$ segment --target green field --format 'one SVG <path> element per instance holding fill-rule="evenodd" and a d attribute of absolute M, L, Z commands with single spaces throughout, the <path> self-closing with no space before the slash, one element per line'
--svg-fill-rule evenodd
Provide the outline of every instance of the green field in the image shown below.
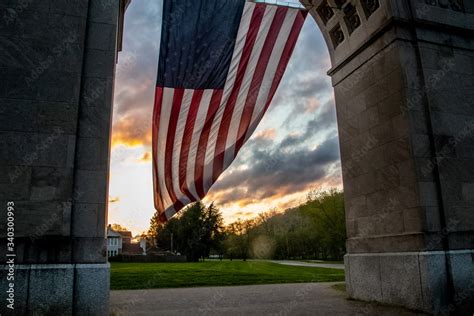
<path fill-rule="evenodd" d="M 287 266 L 269 262 L 261 261 L 208 261 L 192 263 L 111 263 L 111 290 L 128 289 L 169 288 L 207 286 L 217 286 L 286 283 L 315 282 L 323 282 L 344 281 L 344 271 L 337 269 L 293 266 Z"/>

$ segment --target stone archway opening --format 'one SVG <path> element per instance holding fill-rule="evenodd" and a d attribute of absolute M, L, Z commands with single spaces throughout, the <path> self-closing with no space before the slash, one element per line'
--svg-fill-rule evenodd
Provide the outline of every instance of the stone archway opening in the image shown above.
<path fill-rule="evenodd" d="M 331 78 L 335 96 L 346 206 L 347 228 L 346 282 L 349 295 L 357 299 L 378 301 L 431 312 L 439 312 L 453 306 L 456 293 L 466 293 L 469 284 L 461 280 L 465 272 L 458 264 L 468 266 L 472 246 L 469 241 L 473 226 L 469 219 L 470 197 L 470 176 L 456 180 L 458 170 L 471 167 L 466 161 L 468 153 L 462 158 L 452 153 L 452 147 L 470 146 L 470 136 L 456 137 L 457 132 L 447 126 L 456 119 L 461 120 L 469 132 L 470 117 L 464 101 L 457 99 L 454 112 L 463 112 L 468 118 L 455 115 L 439 103 L 444 99 L 436 89 L 441 85 L 443 93 L 454 97 L 459 89 L 444 83 L 459 80 L 460 75 L 470 81 L 459 60 L 468 61 L 471 47 L 462 41 L 466 39 L 461 31 L 472 12 L 472 8 L 460 1 L 444 2 L 360 0 L 356 1 L 318 0 L 302 2 L 310 11 L 326 41 L 332 66 L 328 73 Z M 462 309 L 469 305 L 468 300 L 456 303 Z M 462 22 L 444 19 L 445 14 Z M 438 163 L 439 158 L 443 158 L 443 165 Z"/>
<path fill-rule="evenodd" d="M 474 267 L 472 263 L 474 232 L 474 153 L 472 90 L 474 57 L 474 8 L 470 1 L 412 0 L 304 0 L 327 42 L 332 65 L 330 72 L 335 94 L 347 215 L 346 285 L 349 295 L 357 299 L 378 301 L 436 313 L 472 314 L 474 298 Z M 104 246 L 107 196 L 110 131 L 114 67 L 120 43 L 123 14 L 128 1 L 83 1 L 68 6 L 11 2 L 0 7 L 4 12 L 1 37 L 9 63 L 2 64 L 0 99 L 6 118 L 2 125 L 0 166 L 9 176 L 0 181 L 4 200 L 14 200 L 17 217 L 15 222 L 16 274 L 16 306 L 21 313 L 35 312 L 67 314 L 107 313 L 109 270 Z M 76 23 L 64 24 L 64 17 L 73 17 Z M 2 229 L 2 240 L 6 246 L 6 229 Z M 32 18 L 49 22 L 30 23 Z M 109 34 L 105 41 L 96 34 Z M 7 287 L 6 278 L 2 278 L 1 285 Z M 2 227 L 6 227 L 6 219 L 2 217 Z"/>

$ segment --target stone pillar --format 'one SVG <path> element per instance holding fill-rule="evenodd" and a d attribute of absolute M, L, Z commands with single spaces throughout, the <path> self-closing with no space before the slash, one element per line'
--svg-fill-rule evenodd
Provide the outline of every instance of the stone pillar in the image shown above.
<path fill-rule="evenodd" d="M 474 5 L 472 1 L 412 0 L 389 0 L 331 1 L 303 1 L 317 22 L 325 37 L 332 61 L 331 75 L 335 93 L 345 194 L 347 227 L 346 284 L 349 295 L 354 298 L 404 306 L 414 309 L 441 314 L 453 313 L 471 315 L 474 310 L 474 24 Z"/>
<path fill-rule="evenodd" d="M 47 1 L 12 1 L 0 3 L 0 153 L 0 256 L 3 264 L 10 258 L 15 260 L 14 282 L 7 280 L 8 266 L 2 265 L 0 277 L 0 314 L 71 315 L 108 315 L 109 271 L 106 254 L 105 232 L 106 228 L 108 167 L 113 85 L 117 47 L 120 43 L 124 1 L 107 0 Z M 14 250 L 7 249 L 7 204 L 10 200 L 14 205 Z M 14 284 L 14 311 L 7 308 L 6 297 L 10 282 Z"/>

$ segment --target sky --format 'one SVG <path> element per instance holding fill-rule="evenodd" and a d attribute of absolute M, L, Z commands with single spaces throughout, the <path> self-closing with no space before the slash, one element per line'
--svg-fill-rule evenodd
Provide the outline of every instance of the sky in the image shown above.
<path fill-rule="evenodd" d="M 308 16 L 285 74 L 269 109 L 254 134 L 242 149 L 233 163 L 219 178 L 202 202 L 207 203 L 214 202 L 220 209 L 227 224 L 239 219 L 251 218 L 262 212 L 273 210 L 281 211 L 304 202 L 309 191 L 316 189 L 342 188 L 339 145 L 333 91 L 330 80 L 326 73 L 330 66 L 330 60 L 325 42 L 313 19 Z M 154 0 L 133 1 L 126 11 L 123 46 L 116 69 L 110 174 L 108 222 L 121 224 L 137 234 L 147 230 L 154 211 L 151 156 L 151 124 L 160 40 L 162 2 Z"/>

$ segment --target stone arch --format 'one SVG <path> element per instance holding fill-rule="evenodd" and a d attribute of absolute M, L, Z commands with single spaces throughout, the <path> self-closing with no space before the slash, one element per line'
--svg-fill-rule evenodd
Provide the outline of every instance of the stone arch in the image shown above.
<path fill-rule="evenodd" d="M 437 313 L 451 312 L 472 313 L 474 298 L 474 267 L 472 263 L 474 234 L 474 107 L 472 102 L 474 87 L 474 5 L 470 0 L 301 0 L 315 19 L 327 42 L 332 64 L 330 72 L 335 95 L 347 213 L 346 283 L 349 296 L 359 299 L 379 301 Z M 114 68 L 120 46 L 124 12 L 130 0 L 76 1 L 72 4 L 51 6 L 47 0 L 33 4 L 12 0 L 6 5 L 0 5 L 0 43 L 8 43 L 0 52 L 17 62 L 0 63 L 0 171 L 8 177 L 0 178 L 0 201 L 14 200 L 17 215 L 15 223 L 16 271 L 16 308 L 19 313 L 90 314 L 106 314 L 109 287 L 105 240 L 109 145 Z M 6 256 L 6 216 L 0 218 L 1 253 Z M 5 303 L 7 267 L 3 266 L 1 299 Z M 58 54 L 58 43 L 67 43 L 74 55 Z M 22 57 L 34 62 L 24 64 Z"/>
<path fill-rule="evenodd" d="M 473 82 L 473 72 L 464 70 L 474 62 L 472 40 L 474 6 L 466 1 L 418 0 L 383 1 L 375 0 L 301 0 L 317 23 L 325 39 L 333 66 L 327 73 L 331 77 L 335 95 L 345 195 L 347 232 L 346 283 L 348 294 L 357 299 L 377 301 L 435 313 L 450 311 L 465 313 L 472 308 L 474 293 L 470 280 L 474 275 L 474 268 L 472 264 L 474 232 L 473 201 L 473 155 L 465 150 L 473 146 L 474 108 L 471 102 L 459 97 L 467 92 L 465 82 Z M 466 295 L 464 300 L 455 299 L 462 293 Z M 459 124 L 460 131 L 453 127 Z"/>

